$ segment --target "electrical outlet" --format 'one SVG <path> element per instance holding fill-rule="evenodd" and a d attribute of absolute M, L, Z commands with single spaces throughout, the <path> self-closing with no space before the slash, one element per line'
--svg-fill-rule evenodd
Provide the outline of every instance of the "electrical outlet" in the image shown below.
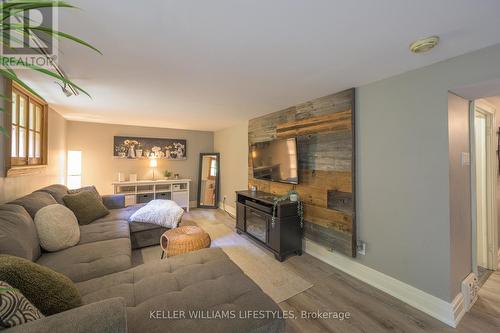
<path fill-rule="evenodd" d="M 358 241 L 357 244 L 357 253 L 361 255 L 366 255 L 366 242 L 362 241 Z"/>
<path fill-rule="evenodd" d="M 477 299 L 478 297 L 479 286 L 478 283 L 478 279 L 474 273 L 470 273 L 462 282 L 462 292 L 464 299 L 464 306 L 466 311 L 470 310 L 470 309 Z"/>

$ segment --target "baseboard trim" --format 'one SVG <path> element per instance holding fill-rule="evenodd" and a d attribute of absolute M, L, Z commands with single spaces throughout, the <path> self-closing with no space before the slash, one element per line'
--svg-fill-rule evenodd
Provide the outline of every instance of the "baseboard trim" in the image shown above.
<path fill-rule="evenodd" d="M 447 324 L 449 325 L 455 328 L 456 328 L 458 324 L 466 313 L 464 298 L 463 294 L 459 293 L 455 298 L 451 304 L 452 306 L 452 316 L 453 324 Z"/>
<path fill-rule="evenodd" d="M 431 316 L 452 327 L 456 327 L 465 313 L 463 296 L 460 292 L 451 303 L 445 301 L 421 290 L 380 272 L 359 263 L 352 259 L 345 256 L 328 250 L 324 247 L 305 238 L 305 252 L 330 265 L 372 286 Z"/>
<path fill-rule="evenodd" d="M 236 208 L 231 206 L 227 204 L 225 206 L 227 212 L 234 216 L 236 216 Z M 223 201 L 220 201 L 219 203 L 219 207 L 222 211 L 224 209 L 224 205 Z"/>
<path fill-rule="evenodd" d="M 197 201 L 190 201 L 189 203 L 189 207 L 192 208 L 196 208 L 197 206 Z"/>

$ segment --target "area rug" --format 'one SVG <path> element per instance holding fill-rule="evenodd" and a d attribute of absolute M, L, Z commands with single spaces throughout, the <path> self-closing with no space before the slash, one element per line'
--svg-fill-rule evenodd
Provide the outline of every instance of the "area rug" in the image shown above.
<path fill-rule="evenodd" d="M 218 214 L 206 213 L 200 210 L 185 215 L 183 219 L 183 225 L 197 225 L 206 231 L 210 236 L 212 240 L 212 247 L 220 247 L 257 285 L 277 303 L 284 301 L 314 286 L 302 278 L 283 264 L 274 259 L 273 254 L 257 245 L 255 242 L 247 238 L 247 236 L 237 234 L 229 223 L 218 217 Z M 161 248 L 157 246 L 134 251 L 133 256 L 133 262 L 136 264 L 158 260 L 161 254 Z"/>

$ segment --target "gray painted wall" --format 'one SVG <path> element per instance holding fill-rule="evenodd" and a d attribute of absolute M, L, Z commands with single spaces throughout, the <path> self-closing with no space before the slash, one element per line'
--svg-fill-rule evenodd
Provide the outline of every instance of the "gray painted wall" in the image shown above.
<path fill-rule="evenodd" d="M 368 242 L 367 255 L 357 259 L 364 264 L 447 301 L 452 301 L 461 286 L 456 283 L 471 266 L 471 255 L 462 253 L 455 233 L 460 226 L 456 226 L 450 215 L 450 183 L 448 121 L 448 91 L 454 88 L 500 77 L 500 44 L 358 88 L 357 119 L 357 160 L 358 230 L 359 238 Z M 466 124 L 461 124 L 456 130 L 466 131 Z"/>

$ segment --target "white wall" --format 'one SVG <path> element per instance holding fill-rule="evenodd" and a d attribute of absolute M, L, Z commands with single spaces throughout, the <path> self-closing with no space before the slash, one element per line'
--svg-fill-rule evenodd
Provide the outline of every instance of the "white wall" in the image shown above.
<path fill-rule="evenodd" d="M 220 172 L 221 172 L 220 181 L 221 185 L 220 198 L 221 202 L 225 196 L 227 196 L 226 205 L 234 209 L 236 200 L 235 191 L 240 190 L 244 190 L 248 188 L 248 120 L 237 125 L 214 133 L 214 148 L 216 152 L 220 152 L 221 167 Z"/>
<path fill-rule="evenodd" d="M 494 79 L 500 77 L 500 44 L 488 48 L 357 88 L 356 102 L 357 214 L 358 238 L 367 242 L 367 253 L 353 260 L 406 283 L 448 302 L 458 293 L 462 276 L 470 267 L 470 255 L 466 256 L 458 249 L 463 245 L 458 242 L 457 231 L 462 229 L 460 222 L 450 218 L 450 181 L 448 111 L 448 91 L 456 87 Z M 216 140 L 216 149 L 220 151 L 238 152 L 237 159 L 228 165 L 238 165 L 240 169 L 247 164 L 247 155 L 240 152 L 245 148 L 244 141 Z M 245 185 L 248 175 L 239 172 L 234 174 L 223 174 L 223 180 L 233 189 Z M 215 137 L 225 138 L 227 133 L 243 138 L 243 125 L 216 132 Z M 230 191 L 229 186 L 222 191 Z"/>
<path fill-rule="evenodd" d="M 117 180 L 118 172 L 124 172 L 127 176 L 132 173 L 137 174 L 138 179 L 152 179 L 153 171 L 149 166 L 149 160 L 126 160 L 113 158 L 113 136 L 119 136 L 172 138 L 187 139 L 187 160 L 175 161 L 162 159 L 158 160 L 158 165 L 155 176 L 161 177 L 164 171 L 168 170 L 183 177 L 192 179 L 190 191 L 190 200 L 195 201 L 197 197 L 199 156 L 200 152 L 213 152 L 213 133 L 209 132 L 133 126 L 91 123 L 84 122 L 68 121 L 68 128 L 67 143 L 68 150 L 82 150 L 82 184 L 94 184 L 102 194 L 109 194 L 113 192 L 112 182 Z"/>

